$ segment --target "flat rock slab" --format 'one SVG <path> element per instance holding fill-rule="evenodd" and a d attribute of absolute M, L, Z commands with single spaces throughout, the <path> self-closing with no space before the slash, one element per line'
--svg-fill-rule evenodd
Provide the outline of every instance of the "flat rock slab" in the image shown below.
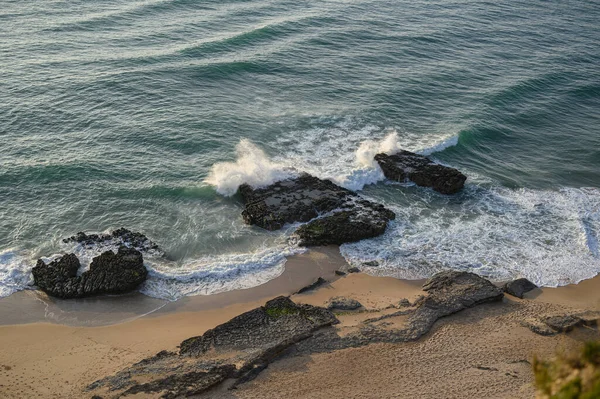
<path fill-rule="evenodd" d="M 505 292 L 511 295 L 522 299 L 524 294 L 538 287 L 537 286 L 525 278 L 521 278 L 516 280 L 508 282 L 504 287 Z"/>
<path fill-rule="evenodd" d="M 591 311 L 587 311 L 582 313 L 551 315 L 542 315 L 533 319 L 524 320 L 521 324 L 537 334 L 548 336 L 569 332 L 577 327 L 581 326 L 596 327 L 600 318 L 600 312 Z"/>
<path fill-rule="evenodd" d="M 278 297 L 269 301 L 265 305 L 242 314 L 200 336 L 187 339 L 181 343 L 179 353 L 163 351 L 154 356 L 143 360 L 113 375 L 97 381 L 88 386 L 88 392 L 103 389 L 109 391 L 112 399 L 135 394 L 159 394 L 163 398 L 172 398 L 199 394 L 230 378 L 235 379 L 239 383 L 247 382 L 258 375 L 271 362 L 291 346 L 310 337 L 318 329 L 338 323 L 336 317 L 327 309 L 306 305 L 298 305 L 286 297 Z"/>
<path fill-rule="evenodd" d="M 449 271 L 437 274 L 424 285 L 427 295 L 419 299 L 413 307 L 364 321 L 363 327 L 357 332 L 342 336 L 332 326 L 338 323 L 336 316 L 325 308 L 297 304 L 286 297 L 279 297 L 269 301 L 265 305 L 242 314 L 200 336 L 187 339 L 180 344 L 179 353 L 164 351 L 141 361 L 113 375 L 95 382 L 88 387 L 88 392 L 104 389 L 113 398 L 142 393 L 156 393 L 165 398 L 194 395 L 207 390 L 226 380 L 235 380 L 231 388 L 254 378 L 273 361 L 289 352 L 293 346 L 298 353 L 313 353 L 366 345 L 376 342 L 403 342 L 415 340 L 427 333 L 437 319 L 482 303 L 501 300 L 504 294 L 502 290 L 481 277 L 471 273 Z M 407 317 L 406 327 L 401 329 L 389 329 L 385 320 L 398 316 Z M 348 304 L 353 308 L 361 304 L 349 298 L 331 298 L 330 305 L 334 308 Z"/>
<path fill-rule="evenodd" d="M 361 308 L 362 304 L 358 301 L 354 299 L 345 297 L 338 296 L 338 297 L 329 298 L 331 299 L 327 303 L 327 308 L 330 310 L 355 310 Z"/>
<path fill-rule="evenodd" d="M 388 222 L 395 218 L 395 214 L 382 205 L 363 199 L 357 194 L 327 180 L 323 180 L 303 173 L 301 176 L 277 182 L 267 187 L 255 189 L 246 184 L 240 186 L 239 191 L 246 207 L 242 213 L 244 222 L 270 230 L 281 229 L 286 223 L 309 222 L 298 229 L 295 233 L 299 240 L 299 244 L 305 246 L 340 244 L 375 237 L 384 233 Z"/>
<path fill-rule="evenodd" d="M 148 272 L 143 263 L 142 253 L 133 248 L 128 248 L 121 246 L 116 254 L 112 251 L 106 251 L 92 260 L 89 270 L 78 276 L 77 273 L 81 266 L 78 258 L 73 254 L 67 254 L 47 264 L 42 259 L 38 260 L 37 265 L 32 269 L 35 285 L 49 295 L 64 299 L 79 298 L 105 294 L 119 294 L 128 292 L 135 289 L 146 280 Z"/>
<path fill-rule="evenodd" d="M 401 151 L 395 154 L 389 155 L 383 153 L 375 155 L 375 158 L 382 170 L 386 178 L 402 182 L 411 181 L 420 186 L 430 187 L 443 194 L 452 194 L 456 193 L 462 189 L 467 178 L 466 176 L 456 169 L 441 165 L 434 162 L 428 157 L 407 151 Z"/>
<path fill-rule="evenodd" d="M 454 271 L 444 271 L 433 276 L 423 286 L 423 290 L 427 292 L 426 296 L 421 297 L 413 306 L 417 307 L 415 313 L 409 317 L 409 336 L 414 340 L 426 333 L 439 318 L 444 317 L 483 303 L 501 301 L 504 295 L 503 291 L 487 280 L 473 273 Z"/>

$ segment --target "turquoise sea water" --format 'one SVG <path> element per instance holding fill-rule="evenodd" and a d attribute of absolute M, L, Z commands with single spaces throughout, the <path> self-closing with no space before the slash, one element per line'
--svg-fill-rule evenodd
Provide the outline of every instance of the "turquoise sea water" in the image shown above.
<path fill-rule="evenodd" d="M 376 259 L 381 266 L 364 268 L 368 273 L 410 278 L 424 277 L 444 268 L 472 270 L 495 279 L 525 276 L 542 285 L 558 285 L 589 278 L 600 272 L 600 36 L 600 5 L 594 1 L 247 1 L 152 0 L 148 1 L 4 1 L 0 16 L 0 297 L 31 285 L 30 270 L 37 258 L 74 250 L 86 259 L 95 254 L 61 244 L 61 239 L 80 231 L 104 231 L 122 226 L 145 233 L 165 249 L 171 260 L 147 259 L 152 276 L 141 292 L 169 299 L 257 285 L 280 274 L 287 255 L 300 251 L 287 241 L 290 230 L 270 233 L 242 224 L 240 201 L 230 195 L 241 180 L 259 184 L 304 170 L 356 190 L 392 208 L 399 216 L 383 237 L 341 247 L 341 252 L 352 265 Z M 380 171 L 363 158 L 386 137 L 405 149 L 424 152 L 470 176 L 465 191 L 448 198 L 425 189 L 382 181 Z"/>

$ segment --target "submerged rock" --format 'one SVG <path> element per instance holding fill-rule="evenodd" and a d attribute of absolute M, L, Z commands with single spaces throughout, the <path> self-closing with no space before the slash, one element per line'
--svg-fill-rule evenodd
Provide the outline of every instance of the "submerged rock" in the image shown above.
<path fill-rule="evenodd" d="M 524 294 L 538 287 L 537 286 L 525 278 L 521 278 L 516 280 L 506 283 L 504 287 L 505 292 L 511 295 L 522 299 Z"/>
<path fill-rule="evenodd" d="M 298 229 L 295 234 L 299 239 L 300 245 L 309 246 L 347 243 L 377 236 L 383 234 L 389 221 L 395 219 L 395 214 L 381 205 L 363 199 L 354 192 L 338 186 L 327 180 L 322 180 L 304 173 L 299 177 L 280 181 L 264 188 L 254 189 L 245 183 L 238 189 L 246 207 L 242 213 L 244 222 L 270 230 L 279 229 L 287 223 L 302 222 L 309 222 Z"/>
<path fill-rule="evenodd" d="M 41 258 L 32 270 L 35 284 L 43 291 L 52 296 L 65 299 L 85 297 L 104 294 L 118 294 L 135 290 L 147 277 L 147 271 L 143 263 L 143 258 L 140 252 L 132 248 L 120 247 L 116 254 L 112 251 L 106 251 L 92 260 L 89 270 L 78 276 L 77 272 L 81 266 L 77 257 L 73 254 L 68 254 L 47 264 Z"/>
<path fill-rule="evenodd" d="M 441 165 L 434 162 L 428 157 L 407 151 L 401 151 L 393 155 L 382 154 L 377 154 L 375 158 L 382 170 L 386 178 L 402 182 L 409 180 L 420 186 L 430 187 L 443 194 L 453 194 L 462 189 L 467 178 L 466 176 L 456 169 Z"/>
<path fill-rule="evenodd" d="M 120 228 L 113 231 L 109 234 L 87 234 L 83 232 L 80 232 L 73 236 L 63 239 L 64 243 L 76 242 L 86 247 L 115 244 L 133 248 L 143 252 L 153 250 L 157 251 L 160 250 L 159 246 L 148 238 L 143 233 L 134 232 L 124 228 Z"/>

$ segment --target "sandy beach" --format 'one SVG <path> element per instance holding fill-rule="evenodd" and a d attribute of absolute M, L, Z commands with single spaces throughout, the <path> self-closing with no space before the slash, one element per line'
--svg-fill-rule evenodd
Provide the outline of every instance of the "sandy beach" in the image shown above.
<path fill-rule="evenodd" d="M 274 362 L 254 380 L 233 390 L 218 387 L 201 397 L 242 398 L 415 398 L 446 397 L 529 398 L 534 396 L 530 363 L 534 356 L 549 357 L 559 348 L 570 349 L 598 336 L 597 330 L 587 327 L 551 337 L 540 336 L 522 325 L 523 320 L 542 313 L 600 310 L 600 277 L 576 285 L 530 291 L 523 300 L 508 295 L 499 303 L 484 304 L 439 320 L 428 334 L 415 342 L 392 344 L 375 344 L 309 355 L 287 355 Z M 5 323 L 10 314 L 4 315 L 0 333 L 0 396 L 4 398 L 79 398 L 93 395 L 84 391 L 87 385 L 98 379 L 116 372 L 162 350 L 175 350 L 183 339 L 199 335 L 239 314 L 262 305 L 267 300 L 279 295 L 290 295 L 294 302 L 322 306 L 332 297 L 342 296 L 358 300 L 363 306 L 362 311 L 338 313 L 340 323 L 335 327 L 340 335 L 349 334 L 365 319 L 390 314 L 401 299 L 413 301 L 422 293 L 422 281 L 404 281 L 391 278 L 372 277 L 360 272 L 339 277 L 333 272 L 346 266 L 335 247 L 314 250 L 290 259 L 283 274 L 263 286 L 205 297 L 199 296 L 161 306 L 158 310 L 142 317 L 130 310 L 119 316 L 130 320 L 103 326 L 74 326 L 47 322 Z M 321 275 L 329 282 L 303 294 L 292 294 Z M 399 326 L 405 321 L 402 315 L 387 319 L 392 325 Z M 154 397 L 145 393 L 128 397 Z M 9 313 L 11 308 L 6 304 L 2 312 Z M 30 312 L 30 319 L 35 316 L 35 309 Z M 31 296 L 33 292 L 21 293 Z"/>

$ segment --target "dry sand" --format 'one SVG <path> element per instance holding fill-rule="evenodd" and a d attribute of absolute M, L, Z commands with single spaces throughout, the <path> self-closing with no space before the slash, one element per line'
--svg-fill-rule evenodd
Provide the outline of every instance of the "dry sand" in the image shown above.
<path fill-rule="evenodd" d="M 429 334 L 416 342 L 400 344 L 375 344 L 364 347 L 308 356 L 289 356 L 274 363 L 255 380 L 234 391 L 214 391 L 202 397 L 233 398 L 528 398 L 534 397 L 530 362 L 534 355 L 551 356 L 557 348 L 571 348 L 588 339 L 597 338 L 597 330 L 580 329 L 565 335 L 542 337 L 521 326 L 520 321 L 543 313 L 561 312 L 567 309 L 600 310 L 600 276 L 573 286 L 533 291 L 522 301 L 508 296 L 503 303 L 483 305 L 440 320 Z M 293 295 L 292 300 L 321 306 L 331 297 L 340 295 L 355 298 L 364 305 L 365 311 L 340 313 L 339 334 L 345 334 L 366 318 L 389 312 L 388 306 L 407 298 L 411 301 L 421 294 L 420 282 L 373 277 L 363 274 L 353 274 L 336 279 L 333 271 L 345 265 L 336 248 L 324 248 L 291 258 L 283 275 L 260 287 L 206 297 L 193 297 L 167 305 L 150 315 L 139 317 L 140 311 L 126 311 L 129 321 L 113 325 L 92 327 L 70 326 L 41 322 L 0 326 L 0 398 L 79 398 L 92 396 L 82 392 L 86 385 L 161 350 L 174 350 L 183 339 L 200 334 L 238 314 L 260 305 L 274 296 L 291 293 L 322 275 L 332 283 L 309 293 Z M 0 315 L 9 319 L 16 308 L 13 302 L 0 309 Z M 403 323 L 402 317 L 385 320 L 395 327 Z M 25 311 L 30 319 L 37 314 L 34 308 Z"/>

